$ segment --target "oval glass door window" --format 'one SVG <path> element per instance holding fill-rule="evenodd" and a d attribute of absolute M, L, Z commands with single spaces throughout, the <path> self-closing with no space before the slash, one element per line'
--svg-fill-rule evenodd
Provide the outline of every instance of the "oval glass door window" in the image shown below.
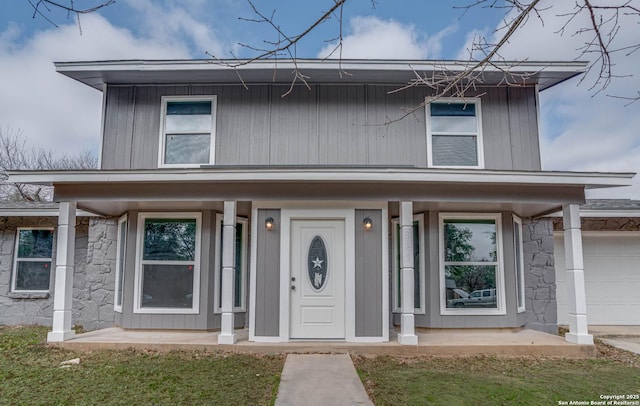
<path fill-rule="evenodd" d="M 320 236 L 315 236 L 311 241 L 308 252 L 308 275 L 312 288 L 316 291 L 322 290 L 325 286 L 328 275 L 328 266 L 326 245 Z"/>

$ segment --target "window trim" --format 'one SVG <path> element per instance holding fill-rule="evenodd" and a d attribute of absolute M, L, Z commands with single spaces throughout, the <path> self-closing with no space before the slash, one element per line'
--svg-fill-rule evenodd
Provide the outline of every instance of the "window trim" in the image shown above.
<path fill-rule="evenodd" d="M 425 100 L 425 105 L 427 148 L 427 167 L 432 168 L 470 169 L 484 169 L 484 157 L 482 127 L 481 100 L 479 97 L 458 98 L 452 97 L 444 97 L 429 101 L 428 96 Z M 456 135 L 476 135 L 477 162 L 478 164 L 474 166 L 454 165 L 434 165 L 433 160 L 433 153 L 432 138 L 433 134 L 431 128 L 431 111 L 430 107 L 431 103 L 466 104 L 474 104 L 476 111 L 476 118 L 477 130 L 475 134 L 464 134 L 456 133 Z M 434 135 L 447 135 L 447 133 L 437 133 Z"/>
<path fill-rule="evenodd" d="M 200 289 L 201 245 L 202 223 L 202 213 L 198 212 L 140 212 L 138 215 L 137 230 L 136 260 L 134 286 L 134 301 L 133 312 L 136 314 L 199 314 L 200 304 Z M 193 304 L 192 308 L 158 308 L 160 307 L 146 308 L 141 306 L 142 272 L 142 258 L 144 246 L 144 223 L 147 218 L 184 219 L 196 219 L 196 234 L 194 262 L 193 289 Z"/>
<path fill-rule="evenodd" d="M 122 307 L 122 303 L 117 304 L 118 294 L 118 288 L 120 288 L 121 299 L 124 303 L 124 272 L 126 269 L 126 265 L 122 271 L 122 280 L 120 280 L 120 259 L 123 258 L 126 262 L 126 249 L 128 233 L 128 215 L 126 213 L 118 219 L 117 227 L 116 250 L 116 258 L 114 296 L 114 312 L 123 313 Z M 120 237 L 121 239 L 120 229 L 123 223 L 125 223 L 125 227 L 124 246 L 122 251 L 121 249 L 121 244 Z"/>
<path fill-rule="evenodd" d="M 208 96 L 161 96 L 161 118 L 159 139 L 158 164 L 158 168 L 198 168 L 204 165 L 215 165 L 216 125 L 217 95 L 210 95 Z M 165 130 L 167 105 L 168 102 L 192 102 L 211 101 L 211 120 L 210 143 L 210 151 L 209 162 L 205 163 L 185 164 L 168 164 L 164 163 L 166 144 L 166 134 Z"/>
<path fill-rule="evenodd" d="M 424 213 L 413 215 L 413 221 L 418 223 L 419 240 L 420 268 L 419 272 L 421 281 L 420 302 L 420 308 L 414 308 L 414 314 L 426 314 L 426 283 L 425 240 Z M 399 268 L 397 259 L 398 255 L 398 234 L 396 231 L 399 224 L 399 218 L 396 217 L 391 219 L 392 241 L 392 308 L 392 313 L 400 313 L 402 309 L 398 305 L 398 290 L 399 292 L 398 279 Z"/>
<path fill-rule="evenodd" d="M 525 281 L 524 262 L 524 255 L 523 230 L 522 219 L 514 215 L 513 214 L 514 232 L 514 257 L 515 273 L 519 273 L 519 287 L 518 284 L 518 275 L 515 275 L 516 289 L 516 298 L 517 312 L 522 313 L 526 311 Z M 516 245 L 515 224 L 519 224 L 519 235 L 520 257 L 518 259 Z M 522 306 L 518 306 L 518 297 L 522 297 Z M 517 262 L 520 262 L 520 268 L 518 272 Z"/>
<path fill-rule="evenodd" d="M 505 280 L 504 271 L 503 246 L 503 235 L 501 213 L 439 213 L 438 232 L 439 245 L 438 247 L 440 290 L 439 294 L 440 298 L 440 315 L 506 315 Z M 497 308 L 493 309 L 487 308 L 447 308 L 445 291 L 446 289 L 444 247 L 445 249 L 444 234 L 444 220 L 494 220 L 496 227 L 496 249 L 497 253 L 496 270 L 496 282 Z"/>
<path fill-rule="evenodd" d="M 220 248 L 222 241 L 222 229 L 223 213 L 216 213 L 215 218 L 215 242 L 214 251 L 215 255 L 214 262 L 214 313 L 218 314 L 222 313 L 221 306 L 217 305 L 220 303 L 221 288 L 220 284 L 221 262 L 222 261 Z M 243 227 L 243 233 L 241 243 L 242 268 L 240 273 L 241 281 L 241 306 L 233 306 L 233 313 L 241 313 L 246 311 L 246 293 L 247 271 L 247 261 L 248 257 L 247 252 L 248 245 L 247 240 L 249 221 L 246 217 L 236 217 L 236 224 L 240 223 Z"/>
<path fill-rule="evenodd" d="M 52 269 L 55 265 L 53 261 L 55 253 L 55 241 L 56 243 L 55 230 L 53 227 L 17 227 L 15 234 L 14 251 L 11 278 L 11 293 L 49 293 L 51 290 L 51 283 Z M 19 235 L 21 230 L 50 230 L 53 235 L 51 253 L 51 258 L 28 258 L 20 259 L 18 258 L 19 246 Z M 50 262 L 49 277 L 49 288 L 45 290 L 22 290 L 16 288 L 18 266 L 18 262 Z"/>

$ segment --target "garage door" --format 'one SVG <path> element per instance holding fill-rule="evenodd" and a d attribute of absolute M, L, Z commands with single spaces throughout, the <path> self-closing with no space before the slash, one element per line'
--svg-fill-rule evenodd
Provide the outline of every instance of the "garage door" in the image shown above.
<path fill-rule="evenodd" d="M 583 236 L 583 243 L 585 274 L 585 285 L 587 301 L 587 320 L 590 325 L 640 325 L 640 235 L 620 232 L 602 235 L 593 232 Z M 554 237 L 556 267 L 558 314 L 558 324 L 568 324 L 567 290 L 566 283 L 565 260 L 563 239 L 561 235 Z"/>

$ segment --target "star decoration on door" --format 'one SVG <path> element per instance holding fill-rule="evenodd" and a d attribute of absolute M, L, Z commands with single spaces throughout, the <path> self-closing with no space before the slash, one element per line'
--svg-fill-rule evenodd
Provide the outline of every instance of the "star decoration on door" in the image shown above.
<path fill-rule="evenodd" d="M 316 268 L 321 269 L 322 267 L 322 263 L 325 262 L 318 257 L 316 257 L 315 260 L 312 260 L 313 266 L 314 264 L 314 269 Z"/>

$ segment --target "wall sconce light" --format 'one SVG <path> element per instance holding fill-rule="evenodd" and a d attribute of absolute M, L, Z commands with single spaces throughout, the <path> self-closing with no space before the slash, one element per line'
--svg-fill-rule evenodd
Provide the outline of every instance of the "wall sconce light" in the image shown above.
<path fill-rule="evenodd" d="M 269 217 L 265 219 L 265 228 L 269 231 L 273 229 L 274 225 L 274 219 L 271 217 Z"/>
<path fill-rule="evenodd" d="M 373 228 L 372 219 L 368 217 L 366 217 L 363 221 L 364 226 L 364 230 L 367 231 L 371 230 Z"/>

